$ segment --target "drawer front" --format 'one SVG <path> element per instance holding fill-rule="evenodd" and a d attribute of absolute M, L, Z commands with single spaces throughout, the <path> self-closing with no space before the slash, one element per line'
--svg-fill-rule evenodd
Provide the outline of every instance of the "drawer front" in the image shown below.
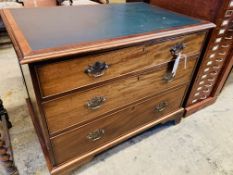
<path fill-rule="evenodd" d="M 55 137 L 56 138 L 51 139 L 55 156 L 56 163 L 59 164 L 64 162 L 70 159 L 80 156 L 105 144 L 144 125 L 148 123 L 159 119 L 160 117 L 177 110 L 181 107 L 182 100 L 186 89 L 186 85 L 181 88 L 176 89 L 167 92 L 159 96 L 155 96 L 140 103 L 129 107 L 100 119 L 94 121 L 88 124 L 76 129 Z"/>
<path fill-rule="evenodd" d="M 206 33 L 198 33 L 189 35 L 175 39 L 159 43 L 151 42 L 144 44 L 99 54 L 82 57 L 61 62 L 50 63 L 42 65 L 37 66 L 38 81 L 39 81 L 41 93 L 43 97 L 58 94 L 92 84 L 104 81 L 121 76 L 148 68 L 162 63 L 171 61 L 172 57 L 170 51 L 172 47 L 179 43 L 184 43 L 185 47 L 183 52 L 188 55 L 194 55 L 199 53 L 201 48 L 202 43 Z"/>
<path fill-rule="evenodd" d="M 66 129 L 78 124 L 83 124 L 106 113 L 120 108 L 130 104 L 136 101 L 156 94 L 176 86 L 189 82 L 194 66 L 196 62 L 196 57 L 192 57 L 187 62 L 187 67 L 188 68 L 184 69 L 184 60 L 180 64 L 177 73 L 175 77 L 172 81 L 168 81 L 164 80 L 165 75 L 167 75 L 168 64 L 165 64 L 158 68 L 157 67 L 149 72 L 135 76 L 115 81 L 111 83 L 82 92 L 73 93 L 55 100 L 50 101 L 43 103 L 43 107 L 49 130 L 51 135 L 55 134 L 59 131 Z"/>

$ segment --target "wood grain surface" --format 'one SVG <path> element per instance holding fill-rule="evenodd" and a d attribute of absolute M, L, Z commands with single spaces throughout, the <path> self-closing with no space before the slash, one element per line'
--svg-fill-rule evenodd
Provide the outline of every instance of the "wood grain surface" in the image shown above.
<path fill-rule="evenodd" d="M 168 64 L 162 65 L 158 71 L 158 67 L 155 67 L 155 70 L 150 70 L 136 76 L 130 77 L 123 79 L 98 87 L 84 91 L 73 93 L 66 96 L 43 103 L 43 107 L 45 116 L 50 134 L 53 135 L 64 130 L 74 126 L 78 124 L 82 124 L 89 121 L 99 117 L 99 116 L 111 111 L 116 110 L 127 105 L 136 101 L 165 91 L 170 88 L 189 82 L 196 62 L 196 57 L 192 57 L 194 58 L 188 60 L 187 67 L 188 68 L 184 69 L 184 61 L 181 62 L 179 68 L 175 77 L 172 81 L 168 82 L 163 78 L 167 73 L 167 69 L 170 69 Z M 86 103 L 90 100 L 97 96 L 101 96 L 107 98 L 100 108 L 93 110 L 86 107 Z"/>
<path fill-rule="evenodd" d="M 0 13 L 15 48 L 20 64 L 26 64 L 21 67 L 27 87 L 29 97 L 28 104 L 33 121 L 46 158 L 50 173 L 54 175 L 68 174 L 71 170 L 91 159 L 97 154 L 135 135 L 148 129 L 157 124 L 172 120 L 178 123 L 185 112 L 182 106 L 193 72 L 199 58 L 203 40 L 208 29 L 214 27 L 212 23 L 188 17 L 145 4 L 134 4 L 105 5 L 97 6 L 69 7 L 34 8 L 29 8 L 21 10 L 6 9 Z M 188 56 L 187 65 L 185 69 L 184 57 L 182 58 L 175 78 L 170 81 L 165 80 L 165 76 L 171 73 L 175 61 L 170 52 L 171 47 L 181 43 L 185 44 L 184 54 Z M 83 72 L 86 67 L 97 62 L 105 62 L 109 66 L 104 75 L 97 78 L 90 77 Z M 95 102 L 99 108 L 91 109 L 90 102 Z M 102 97 L 106 100 L 100 103 L 99 98 L 94 101 L 95 97 Z M 47 6 L 48 2 L 43 1 Z"/>
<path fill-rule="evenodd" d="M 127 74 L 135 72 L 161 64 L 167 62 L 171 61 L 173 58 L 170 52 L 171 48 L 177 44 L 182 43 L 186 46 L 183 53 L 189 56 L 196 55 L 200 52 L 202 43 L 205 37 L 205 33 L 197 33 L 185 36 L 164 42 L 160 43 L 148 42 L 142 45 L 135 46 L 122 49 L 99 54 L 75 58 L 70 60 L 44 64 L 36 67 L 37 72 L 40 86 L 41 90 L 41 94 L 43 97 L 61 93 L 65 92 L 85 86 L 101 82 Z M 104 62 L 110 66 L 103 76 L 95 78 L 91 77 L 84 73 L 85 68 L 89 65 L 93 65 L 96 61 L 100 62 Z"/>
<path fill-rule="evenodd" d="M 65 133 L 52 139 L 52 142 L 57 163 L 59 164 L 68 160 L 74 157 L 74 155 L 78 157 L 87 153 L 87 152 L 97 148 L 106 143 L 127 133 L 148 123 L 157 120 L 162 116 L 175 111 L 179 109 L 187 86 L 182 86 L 184 87 L 177 89 L 172 90 L 174 91 L 167 92 L 146 100 L 136 105 L 133 105 L 127 108 L 105 117 L 92 122 L 88 124 L 67 133 Z M 99 129 L 104 130 L 104 133 L 99 140 L 94 141 L 87 138 L 88 134 L 92 133 L 97 131 Z M 160 112 L 156 111 L 156 107 L 162 102 L 167 102 L 167 106 L 164 110 Z"/>

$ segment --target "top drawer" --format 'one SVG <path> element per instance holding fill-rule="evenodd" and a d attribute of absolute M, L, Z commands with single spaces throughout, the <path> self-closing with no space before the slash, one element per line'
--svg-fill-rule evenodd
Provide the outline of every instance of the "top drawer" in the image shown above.
<path fill-rule="evenodd" d="M 164 42 L 158 43 L 153 42 L 149 42 L 139 45 L 94 55 L 90 55 L 58 62 L 42 64 L 36 66 L 36 70 L 38 78 L 40 90 L 43 97 L 50 96 L 62 93 L 85 86 L 101 82 L 121 76 L 138 71 L 140 71 L 153 66 L 170 61 L 172 58 L 170 51 L 172 47 L 179 43 L 183 43 L 185 47 L 183 52 L 189 56 L 194 55 L 199 53 L 206 33 L 197 33 L 181 37 L 168 40 Z M 106 63 L 108 67 L 106 67 L 97 63 Z M 88 68 L 90 68 L 88 73 L 84 71 Z M 88 67 L 94 65 L 96 67 Z M 92 69 L 92 74 L 90 71 Z"/>

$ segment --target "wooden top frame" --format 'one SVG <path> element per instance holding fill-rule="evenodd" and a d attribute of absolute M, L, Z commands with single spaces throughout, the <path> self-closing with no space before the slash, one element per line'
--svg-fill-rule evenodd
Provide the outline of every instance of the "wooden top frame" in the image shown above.
<path fill-rule="evenodd" d="M 82 15 L 82 13 L 85 9 L 90 11 L 90 13 L 101 13 L 102 16 L 110 13 L 114 13 L 114 9 L 121 9 L 125 10 L 123 18 L 128 20 L 122 26 L 123 33 L 127 30 L 131 31 L 127 34 L 124 34 L 107 38 L 100 38 L 93 41 L 80 41 L 76 43 L 72 42 L 61 45 L 50 45 L 53 47 L 48 47 L 42 48 L 32 47 L 32 42 L 30 43 L 22 29 L 22 27 L 19 27 L 18 13 L 16 18 L 14 14 L 19 9 L 4 9 L 1 13 L 2 18 L 13 43 L 20 63 L 25 64 L 67 56 L 95 51 L 103 50 L 125 46 L 154 39 L 162 38 L 177 35 L 191 33 L 212 28 L 216 26 L 214 24 L 206 21 L 194 19 L 175 13 L 145 4 L 146 3 L 133 3 L 129 4 L 92 6 L 87 5 L 79 7 L 53 7 L 45 10 L 47 8 L 27 9 L 21 9 L 21 12 L 29 11 L 29 13 L 21 17 L 26 18 L 30 13 L 35 11 L 39 12 L 43 10 L 49 12 L 62 11 L 69 15 L 71 8 L 79 15 Z M 127 12 L 135 11 L 133 15 L 139 15 L 134 18 L 141 18 L 140 13 L 143 13 L 145 19 L 149 19 L 158 18 L 157 22 L 165 16 L 165 19 L 168 23 L 175 24 L 171 22 L 177 21 L 177 25 L 165 25 L 166 23 L 147 24 L 142 19 L 140 23 L 136 20 L 132 19 L 132 15 L 127 19 Z M 99 22 L 92 19 L 83 17 L 83 20 L 75 20 L 79 26 L 85 25 L 82 28 L 84 31 L 87 20 L 95 21 L 97 26 L 103 25 L 104 22 Z M 49 24 L 52 20 L 58 20 L 58 18 L 50 17 L 56 15 L 48 15 L 48 18 L 39 19 L 34 17 L 34 24 L 29 23 L 29 28 L 38 22 L 38 20 L 48 20 L 45 22 Z M 128 29 L 135 26 L 138 27 L 138 25 L 145 25 L 150 28 L 144 31 L 144 27 L 142 31 L 135 33 Z M 64 22 L 64 27 L 67 27 L 67 22 L 62 21 L 55 21 L 59 23 Z M 55 36 L 64 35 L 64 33 L 57 33 L 54 30 Z M 112 14 L 109 18 L 105 16 L 104 19 L 111 20 Z M 45 41 L 47 36 L 38 36 L 36 37 L 45 37 Z M 71 32 L 78 32 L 80 31 L 74 30 Z M 34 37 L 37 34 L 34 30 Z M 106 8 L 109 11 L 104 12 Z M 95 35 L 99 35 L 98 31 Z M 133 20 L 133 25 L 130 21 Z M 111 26 L 104 26 L 111 28 Z M 92 8 L 94 12 L 91 12 Z M 46 28 L 42 29 L 46 31 Z M 104 34 L 103 32 L 99 34 Z M 75 9 L 79 8 L 79 10 Z"/>

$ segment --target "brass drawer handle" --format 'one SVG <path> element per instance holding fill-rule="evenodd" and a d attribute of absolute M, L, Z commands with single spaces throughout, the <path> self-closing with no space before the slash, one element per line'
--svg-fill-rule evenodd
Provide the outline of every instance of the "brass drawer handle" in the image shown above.
<path fill-rule="evenodd" d="M 170 49 L 170 51 L 173 57 L 177 57 L 183 50 L 185 47 L 183 43 L 179 43 L 177 44 Z"/>
<path fill-rule="evenodd" d="M 102 104 L 106 101 L 106 98 L 102 96 L 95 96 L 97 97 L 93 97 L 90 101 L 89 99 L 86 104 L 87 108 L 92 109 L 92 110 L 100 108 Z"/>
<path fill-rule="evenodd" d="M 90 76 L 97 78 L 98 77 L 103 76 L 105 72 L 109 67 L 109 65 L 108 65 L 104 62 L 100 62 L 98 61 L 96 62 L 92 65 L 90 65 L 83 71 Z"/>
<path fill-rule="evenodd" d="M 98 140 L 102 138 L 104 136 L 105 132 L 105 130 L 103 129 L 98 129 L 95 131 L 91 132 L 86 136 L 88 140 L 94 141 L 93 142 Z"/>
<path fill-rule="evenodd" d="M 174 77 L 172 73 L 171 72 L 167 73 L 164 77 L 164 80 L 168 82 L 172 80 L 173 80 Z"/>
<path fill-rule="evenodd" d="M 157 112 L 161 112 L 165 110 L 168 105 L 168 102 L 162 101 L 164 102 L 161 102 L 157 105 L 155 109 L 156 111 Z"/>
<path fill-rule="evenodd" d="M 183 43 L 179 43 L 177 44 L 170 49 L 170 52 L 172 56 L 175 61 L 174 62 L 171 70 L 168 71 L 170 72 L 166 72 L 168 73 L 164 76 L 164 80 L 169 81 L 171 81 L 175 76 L 178 69 L 178 67 L 180 63 L 181 57 L 184 57 L 185 56 L 186 58 L 186 55 L 183 55 L 182 52 L 184 48 L 185 47 Z M 185 57 L 185 63 L 187 61 Z"/>

